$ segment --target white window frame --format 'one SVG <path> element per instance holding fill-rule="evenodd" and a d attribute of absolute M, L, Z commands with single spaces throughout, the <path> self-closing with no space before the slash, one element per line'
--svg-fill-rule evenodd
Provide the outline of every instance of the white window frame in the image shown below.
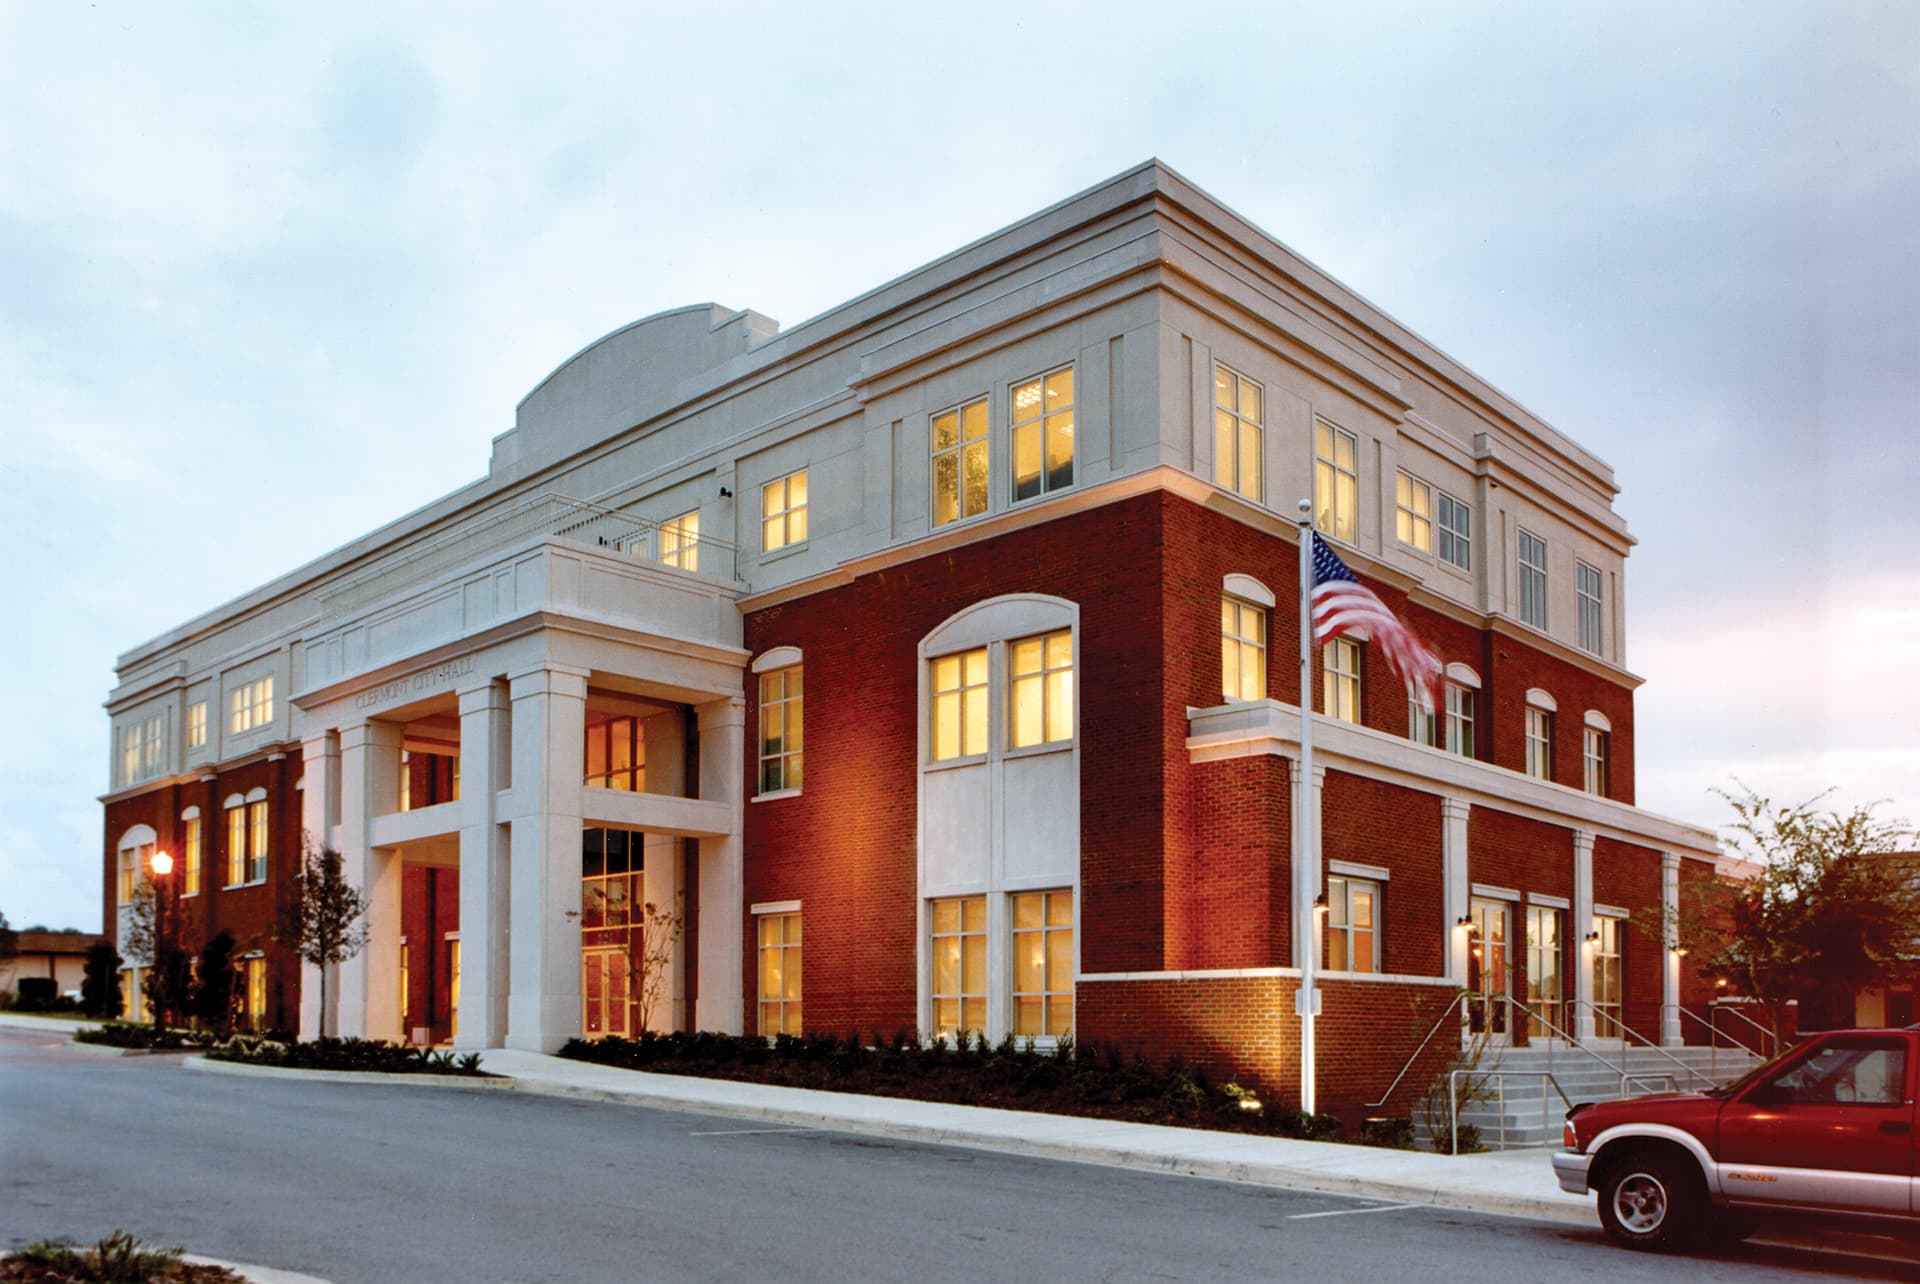
<path fill-rule="evenodd" d="M 970 761 L 985 757 L 992 742 L 991 651 L 984 645 L 927 659 L 927 760 L 932 763 Z M 943 749 L 943 730 L 952 718 L 953 740 L 950 749 Z"/>
<path fill-rule="evenodd" d="M 1524 775 L 1544 781 L 1552 781 L 1553 753 L 1553 728 L 1554 712 L 1549 708 L 1530 703 L 1524 709 L 1524 726 L 1525 746 Z"/>
<path fill-rule="evenodd" d="M 1399 544 L 1430 556 L 1434 549 L 1435 506 L 1433 486 L 1403 469 L 1396 471 L 1396 534 Z"/>
<path fill-rule="evenodd" d="M 190 805 L 181 813 L 182 877 L 182 898 L 198 896 L 202 890 L 204 873 L 205 827 L 200 807 Z"/>
<path fill-rule="evenodd" d="M 1445 684 L 1444 734 L 1441 747 L 1447 752 L 1471 759 L 1477 757 L 1476 729 L 1478 689 L 1450 679 Z"/>
<path fill-rule="evenodd" d="M 1609 791 L 1610 751 L 1610 737 L 1607 730 L 1593 725 L 1585 725 L 1583 729 L 1583 788 L 1585 792 L 1602 797 L 1608 796 Z"/>
<path fill-rule="evenodd" d="M 1584 561 L 1576 559 L 1577 642 L 1580 649 L 1597 656 L 1604 653 L 1604 598 L 1603 579 L 1599 569 Z"/>
<path fill-rule="evenodd" d="M 1384 971 L 1384 924 L 1383 917 L 1386 880 L 1371 871 L 1364 875 L 1344 871 L 1334 864 L 1326 877 L 1326 893 L 1328 904 L 1323 945 L 1324 966 L 1330 971 L 1366 974 L 1376 974 Z M 1358 929 L 1352 918 L 1357 893 L 1370 894 L 1371 926 L 1369 930 L 1367 966 L 1356 967 L 1355 934 Z M 1336 935 L 1343 941 L 1346 966 L 1336 967 L 1333 961 Z"/>
<path fill-rule="evenodd" d="M 952 1040 L 966 1034 L 985 1035 L 988 1029 L 991 990 L 990 965 L 989 896 L 981 892 L 967 895 L 934 897 L 927 900 L 927 922 L 929 926 L 929 973 L 926 981 L 932 1019 L 929 1029 L 934 1038 Z M 941 985 L 943 942 L 954 941 L 953 988 L 944 990 Z M 977 990 L 968 981 L 970 947 L 978 952 L 979 973 Z M 943 930 L 940 920 L 942 906 L 954 906 L 954 923 L 951 930 Z M 968 1023 L 968 1007 L 977 1004 L 978 1023 Z M 942 1005 L 952 1005 L 953 1020 L 943 1020 Z M 977 922 L 969 924 L 969 910 L 977 910 Z"/>
<path fill-rule="evenodd" d="M 1008 750 L 1041 749 L 1072 743 L 1075 739 L 1077 699 L 1075 675 L 1077 664 L 1075 632 L 1071 629 L 1055 629 L 1042 634 L 1012 639 L 1005 642 L 1007 677 L 1006 686 L 1007 744 Z M 1023 739 L 1019 709 L 1022 693 L 1037 691 L 1039 703 L 1039 738 Z M 1038 643 L 1040 662 L 1036 669 L 1015 669 L 1015 654 L 1023 645 Z M 1055 644 L 1063 643 L 1065 661 L 1058 661 L 1060 650 Z"/>
<path fill-rule="evenodd" d="M 1008 982 L 1009 996 L 1007 1028 L 1017 1039 L 1051 1043 L 1073 1034 L 1076 1001 L 1078 901 L 1075 889 L 1066 886 L 1009 891 L 1006 895 L 1009 952 Z M 1022 937 L 1040 938 L 1042 975 L 1040 989 L 1021 989 L 1019 982 Z M 1040 922 L 1038 926 L 1018 926 L 1020 901 L 1037 897 L 1041 904 Z M 1038 999 L 1041 1013 L 1037 1029 L 1021 1029 L 1021 1000 Z M 1066 977 L 1062 978 L 1055 972 L 1054 942 L 1064 934 L 1066 946 Z M 1053 918 L 1054 899 L 1066 898 L 1065 923 L 1056 923 Z M 1053 1018 L 1063 995 L 1066 1009 L 1065 1029 L 1057 1029 Z"/>
<path fill-rule="evenodd" d="M 246 796 L 248 842 L 247 857 L 247 883 L 254 886 L 267 880 L 271 840 L 271 825 L 270 806 L 266 789 L 254 788 Z"/>
<path fill-rule="evenodd" d="M 274 719 L 274 674 L 267 673 L 243 682 L 229 690 L 229 733 L 234 736 L 270 727 Z"/>
<path fill-rule="evenodd" d="M 804 466 L 761 485 L 761 553 L 768 554 L 805 545 L 809 539 L 808 510 L 810 496 L 808 470 Z"/>
<path fill-rule="evenodd" d="M 1267 607 L 1231 593 L 1222 593 L 1222 697 L 1229 702 L 1246 702 L 1266 700 L 1268 691 L 1267 657 L 1269 632 L 1269 613 Z"/>
<path fill-rule="evenodd" d="M 1353 637 L 1343 636 L 1331 639 L 1323 645 L 1321 711 L 1326 716 L 1357 725 L 1364 725 L 1364 678 L 1365 656 L 1363 643 Z"/>
<path fill-rule="evenodd" d="M 1077 369 L 1071 362 L 1012 384 L 1008 389 L 1009 435 L 1010 502 L 1014 504 L 1034 501 L 1072 487 L 1077 479 Z M 1036 440 L 1038 471 L 1032 491 L 1023 494 L 1019 472 L 1022 436 L 1030 435 Z M 1057 432 L 1065 435 L 1069 447 L 1065 478 L 1055 483 L 1048 465 L 1048 444 Z M 1056 381 L 1065 376 L 1065 404 L 1049 407 L 1048 398 L 1061 395 L 1056 389 Z M 1022 397 L 1030 390 L 1034 391 L 1031 406 L 1023 410 Z"/>
<path fill-rule="evenodd" d="M 756 732 L 757 796 L 762 798 L 798 794 L 804 786 L 804 699 L 803 664 L 795 663 L 759 671 Z M 778 747 L 769 751 L 769 710 L 777 710 L 780 720 Z M 802 730 L 796 745 L 791 728 L 796 721 Z M 769 700 L 770 686 L 777 679 L 780 685 L 776 696 Z M 778 779 L 770 785 L 769 766 L 777 773 Z"/>
<path fill-rule="evenodd" d="M 658 560 L 661 564 L 690 572 L 697 572 L 699 567 L 699 509 L 694 509 L 667 519 L 658 525 Z"/>
<path fill-rule="evenodd" d="M 982 516 L 991 511 L 991 398 L 983 396 L 950 406 L 928 417 L 930 507 L 929 524 L 932 530 Z M 942 466 L 950 463 L 953 484 L 952 513 L 942 517 Z M 978 457 L 980 482 L 977 508 L 969 505 L 969 460 Z M 943 444 L 941 436 L 943 421 L 951 420 L 951 439 Z"/>
<path fill-rule="evenodd" d="M 755 1028 L 758 1035 L 769 1040 L 782 1033 L 797 1035 L 804 1033 L 804 928 L 801 902 L 794 901 L 752 906 L 755 933 Z M 777 951 L 780 967 L 781 985 L 779 994 L 770 996 L 763 993 L 766 987 L 765 959 L 769 950 Z M 769 1030 L 763 1018 L 769 1007 L 778 1015 L 780 1029 Z M 770 944 L 765 941 L 767 924 L 780 925 L 780 938 Z M 790 1012 L 794 1029 L 786 1029 Z M 794 929 L 789 937 L 788 926 Z"/>
<path fill-rule="evenodd" d="M 1523 528 L 1518 528 L 1516 533 L 1517 607 L 1521 622 L 1544 631 L 1549 628 L 1548 590 L 1548 547 L 1546 541 Z"/>
<path fill-rule="evenodd" d="M 1351 546 L 1357 542 L 1359 489 L 1358 484 L 1359 441 L 1357 435 L 1323 419 L 1316 418 L 1314 426 L 1314 514 L 1316 530 Z"/>
<path fill-rule="evenodd" d="M 1214 483 L 1257 503 L 1263 502 L 1264 420 L 1265 391 L 1263 385 L 1223 363 L 1214 363 L 1214 414 L 1215 420 Z M 1251 405 L 1249 414 L 1249 393 L 1251 389 Z"/>
<path fill-rule="evenodd" d="M 1463 501 L 1443 490 L 1437 490 L 1435 503 L 1436 551 L 1440 560 L 1464 571 L 1472 571 L 1472 508 Z"/>
<path fill-rule="evenodd" d="M 206 748 L 208 731 L 208 705 L 206 700 L 199 700 L 188 705 L 187 745 L 189 749 Z"/>

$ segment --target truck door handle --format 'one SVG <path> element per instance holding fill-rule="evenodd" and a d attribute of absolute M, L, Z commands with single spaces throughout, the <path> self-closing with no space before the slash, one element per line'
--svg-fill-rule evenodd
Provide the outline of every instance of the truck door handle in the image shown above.
<path fill-rule="evenodd" d="M 1900 1120 L 1882 1120 L 1879 1126 L 1879 1130 L 1882 1134 L 1891 1136 L 1904 1135 L 1911 1133 L 1912 1126 L 1909 1122 Z"/>

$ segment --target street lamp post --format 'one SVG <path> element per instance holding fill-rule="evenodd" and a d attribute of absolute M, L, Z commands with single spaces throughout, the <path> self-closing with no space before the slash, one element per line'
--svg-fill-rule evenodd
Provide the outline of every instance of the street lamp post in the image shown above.
<path fill-rule="evenodd" d="M 150 859 L 150 867 L 154 880 L 155 903 L 151 966 L 153 997 L 153 1023 L 156 1030 L 163 1028 L 166 1013 L 164 1000 L 170 996 L 171 978 L 168 974 L 172 961 L 166 948 L 166 909 L 173 859 L 165 850 L 156 850 Z"/>

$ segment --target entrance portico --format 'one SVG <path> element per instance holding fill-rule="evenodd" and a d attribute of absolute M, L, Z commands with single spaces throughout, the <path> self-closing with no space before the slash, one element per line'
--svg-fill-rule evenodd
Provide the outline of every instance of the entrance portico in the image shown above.
<path fill-rule="evenodd" d="M 435 640 L 392 624 L 447 598 L 445 583 L 392 598 L 309 639 L 310 684 L 294 698 L 309 766 L 302 812 L 307 832 L 342 854 L 344 874 L 368 899 L 365 948 L 338 967 L 327 1031 L 347 1036 L 401 1040 L 402 869 L 418 863 L 458 866 L 460 975 L 454 1045 L 550 1051 L 582 1033 L 583 843 L 589 830 L 625 831 L 644 854 L 644 897 L 670 912 L 688 912 L 698 945 L 697 994 L 686 993 L 688 969 L 676 939 L 650 1028 L 741 1029 L 743 672 L 731 585 L 549 537 L 512 564 L 510 573 L 532 579 L 526 563 L 545 562 L 543 608 L 502 621 L 484 609 L 464 636 L 358 668 L 338 661 L 358 652 L 370 661 L 389 639 Z M 320 1033 L 318 975 L 309 967 L 301 1020 L 303 1038 Z M 610 624 L 623 614 L 629 627 L 659 614 L 662 597 L 679 635 Z M 553 600 L 556 581 L 593 600 L 593 612 Z M 493 603 L 516 601 L 484 577 Z M 686 905 L 687 883 L 697 884 L 697 905 Z M 697 592 L 705 608 L 686 609 Z"/>

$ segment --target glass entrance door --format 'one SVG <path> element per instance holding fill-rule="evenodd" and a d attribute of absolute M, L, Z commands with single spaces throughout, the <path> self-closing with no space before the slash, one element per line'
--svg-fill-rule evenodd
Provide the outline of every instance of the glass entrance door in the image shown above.
<path fill-rule="evenodd" d="M 582 960 L 583 1035 L 589 1039 L 611 1036 L 625 1037 L 629 1032 L 628 973 L 628 957 L 626 949 L 617 946 L 583 949 Z"/>
<path fill-rule="evenodd" d="M 1511 970 L 1509 955 L 1510 907 L 1504 902 L 1475 897 L 1470 904 L 1469 953 L 1468 957 L 1469 1027 L 1473 1035 L 1486 1034 L 1503 1040 L 1508 1034 L 1508 980 Z"/>
<path fill-rule="evenodd" d="M 1526 913 L 1528 1035 L 1530 1040 L 1554 1037 L 1568 1028 L 1563 1012 L 1562 963 L 1564 911 L 1551 907 L 1528 905 Z"/>

